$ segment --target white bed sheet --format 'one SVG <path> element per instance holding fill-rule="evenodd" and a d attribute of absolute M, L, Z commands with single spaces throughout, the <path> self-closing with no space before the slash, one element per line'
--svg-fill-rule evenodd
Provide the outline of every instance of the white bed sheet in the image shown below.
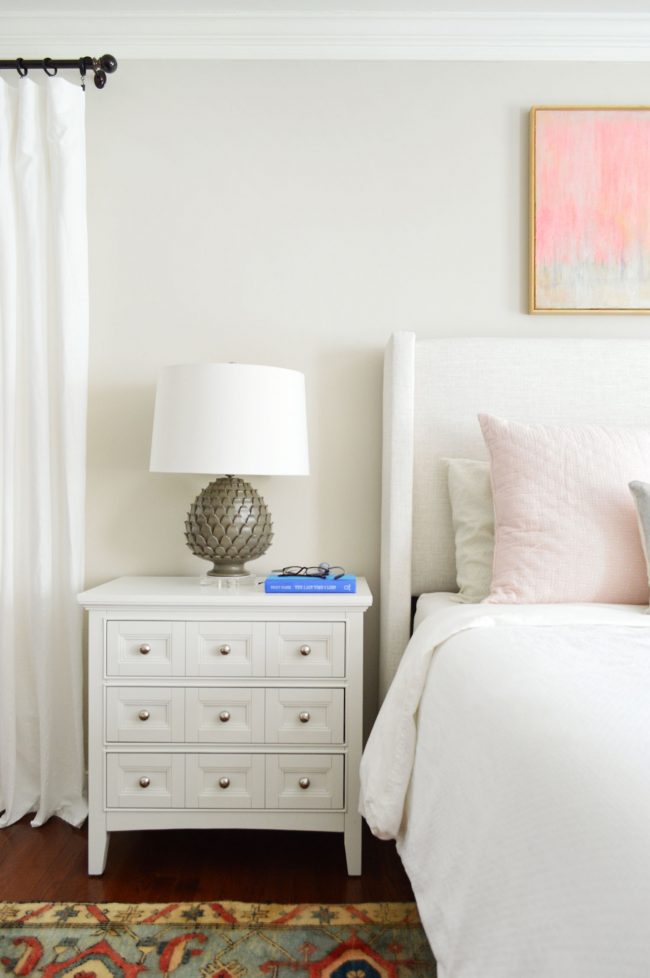
<path fill-rule="evenodd" d="M 362 811 L 376 835 L 396 838 L 442 978 L 640 978 L 650 973 L 650 618 L 642 607 L 595 605 L 511 606 L 462 605 L 449 594 L 421 598 L 413 635 L 371 735 L 362 762 Z"/>

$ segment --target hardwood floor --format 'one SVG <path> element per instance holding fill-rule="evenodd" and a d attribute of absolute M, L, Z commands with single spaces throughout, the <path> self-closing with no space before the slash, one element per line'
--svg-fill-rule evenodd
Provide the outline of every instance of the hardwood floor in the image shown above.
<path fill-rule="evenodd" d="M 393 843 L 378 841 L 364 828 L 364 874 L 360 877 L 347 877 L 342 836 L 331 833 L 239 831 L 157 831 L 112 833 L 106 872 L 101 878 L 86 876 L 86 829 L 74 829 L 55 817 L 40 829 L 32 829 L 27 819 L 0 831 L 0 901 L 154 902 L 220 900 L 237 900 L 249 902 L 345 902 L 406 901 L 414 899 L 411 888 Z"/>

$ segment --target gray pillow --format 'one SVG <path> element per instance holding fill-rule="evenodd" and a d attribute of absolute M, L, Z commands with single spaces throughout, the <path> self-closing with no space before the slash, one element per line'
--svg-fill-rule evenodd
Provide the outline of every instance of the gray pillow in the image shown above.
<path fill-rule="evenodd" d="M 633 481 L 628 484 L 631 491 L 635 502 L 642 545 L 646 560 L 647 571 L 650 585 L 650 563 L 649 559 L 650 549 L 650 483 L 639 481 Z"/>
<path fill-rule="evenodd" d="M 457 580 L 461 600 L 469 602 L 480 602 L 488 596 L 491 588 L 494 547 L 494 515 L 490 477 L 490 467 L 487 461 L 459 458 L 442 458 L 442 462 L 448 468 L 448 485 L 454 531 Z"/>

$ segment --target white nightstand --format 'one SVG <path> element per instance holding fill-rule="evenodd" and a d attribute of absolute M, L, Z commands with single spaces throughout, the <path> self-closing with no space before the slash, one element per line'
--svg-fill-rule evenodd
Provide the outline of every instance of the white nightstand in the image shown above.
<path fill-rule="evenodd" d="M 366 582 L 361 578 L 355 595 L 268 595 L 248 581 L 227 592 L 212 584 L 201 585 L 198 578 L 124 577 L 79 594 L 79 601 L 89 612 L 89 874 L 104 872 L 110 831 L 177 828 L 267 828 L 343 832 L 349 875 L 361 874 L 361 819 L 358 813 L 359 767 L 362 743 L 363 615 L 373 601 Z"/>

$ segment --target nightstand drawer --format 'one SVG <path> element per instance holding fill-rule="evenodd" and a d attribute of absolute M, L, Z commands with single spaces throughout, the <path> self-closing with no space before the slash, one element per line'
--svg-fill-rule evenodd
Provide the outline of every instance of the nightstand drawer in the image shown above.
<path fill-rule="evenodd" d="M 342 809 L 344 802 L 344 760 L 343 755 L 278 754 L 266 756 L 266 807 L 273 809 Z"/>
<path fill-rule="evenodd" d="M 164 621 L 108 621 L 106 640 L 106 671 L 109 676 L 135 676 L 142 677 L 155 676 L 159 677 L 184 675 L 185 666 L 185 623 Z"/>
<path fill-rule="evenodd" d="M 186 757 L 186 807 L 191 808 L 264 808 L 264 790 L 265 760 L 264 755 L 236 754 L 193 754 Z"/>
<path fill-rule="evenodd" d="M 264 689 L 226 688 L 195 688 L 185 690 L 186 714 L 186 738 L 187 742 L 210 743 L 261 743 L 264 739 Z"/>
<path fill-rule="evenodd" d="M 344 689 L 318 689 L 275 688 L 266 690 L 266 743 L 297 744 L 339 744 L 344 742 Z"/>
<path fill-rule="evenodd" d="M 188 622 L 187 627 L 187 676 L 223 677 L 237 677 L 260 676 L 264 674 L 265 623 L 261 622 L 244 622 L 230 621 L 212 622 Z"/>
<path fill-rule="evenodd" d="M 160 743 L 183 742 L 185 734 L 184 710 L 185 702 L 184 689 L 141 687 L 108 687 L 106 693 L 106 739 L 110 742 Z"/>
<path fill-rule="evenodd" d="M 345 673 L 345 625 L 341 622 L 269 622 L 266 627 L 266 671 L 269 676 L 305 678 L 342 677 Z"/>
<path fill-rule="evenodd" d="M 107 808 L 183 808 L 185 800 L 185 759 L 182 755 L 153 753 L 149 754 L 110 753 L 106 755 Z"/>

